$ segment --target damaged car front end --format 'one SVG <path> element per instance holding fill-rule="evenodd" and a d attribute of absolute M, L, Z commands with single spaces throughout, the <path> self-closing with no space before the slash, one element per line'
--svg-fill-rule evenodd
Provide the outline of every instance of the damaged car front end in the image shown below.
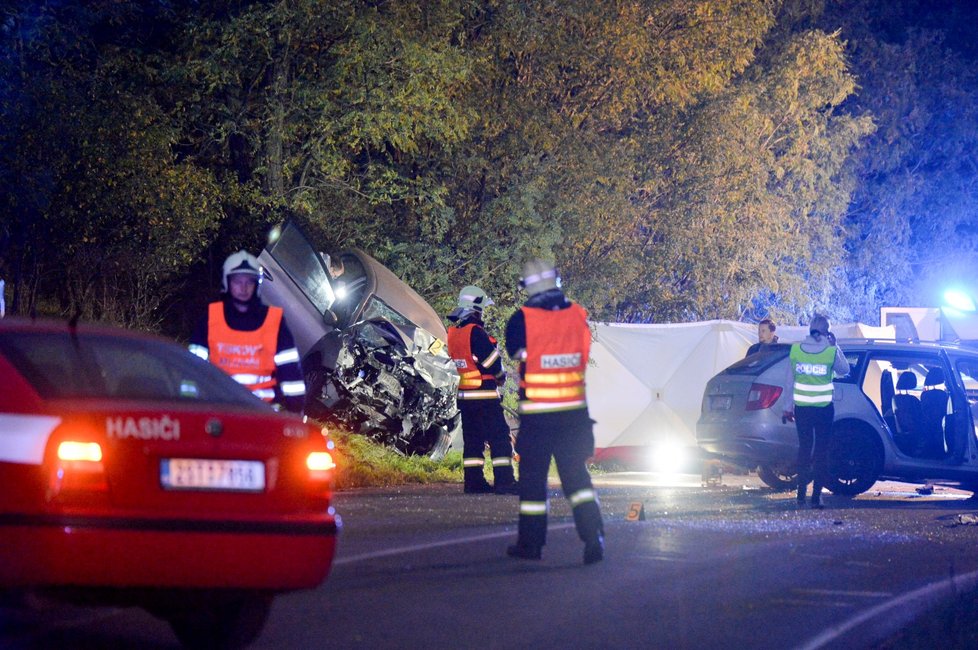
<path fill-rule="evenodd" d="M 456 402 L 458 376 L 444 342 L 448 337 L 437 313 L 413 290 L 379 262 L 360 250 L 350 250 L 332 258 L 318 251 L 295 222 L 288 222 L 277 228 L 259 258 L 266 272 L 261 291 L 265 301 L 283 307 L 301 356 L 307 387 L 306 413 L 315 418 L 340 423 L 402 453 L 443 457 L 461 423 Z"/>

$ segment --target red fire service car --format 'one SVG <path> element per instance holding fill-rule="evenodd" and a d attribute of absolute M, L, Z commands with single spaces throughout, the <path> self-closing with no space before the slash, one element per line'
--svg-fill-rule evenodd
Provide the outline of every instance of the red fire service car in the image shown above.
<path fill-rule="evenodd" d="M 118 329 L 0 319 L 0 589 L 8 594 L 36 593 L 87 605 L 136 605 L 169 622 L 181 642 L 191 646 L 222 647 L 244 645 L 259 635 L 276 592 L 316 587 L 326 578 L 332 562 L 339 521 L 330 504 L 333 468 L 332 445 L 323 431 L 296 416 L 277 413 L 217 369 L 170 341 Z"/>

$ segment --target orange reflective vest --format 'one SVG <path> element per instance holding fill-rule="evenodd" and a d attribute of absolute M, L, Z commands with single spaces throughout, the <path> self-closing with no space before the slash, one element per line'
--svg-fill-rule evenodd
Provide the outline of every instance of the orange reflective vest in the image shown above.
<path fill-rule="evenodd" d="M 279 331 L 284 311 L 278 307 L 268 307 L 268 312 L 262 326 L 253 331 L 238 331 L 228 326 L 224 316 L 224 305 L 221 301 L 209 304 L 208 317 L 208 336 L 209 360 L 228 374 L 239 383 L 250 389 L 255 395 L 267 402 L 273 401 L 275 394 L 274 389 L 277 383 L 274 374 L 276 368 L 274 358 L 277 348 Z"/>
<path fill-rule="evenodd" d="M 473 353 L 471 347 L 471 338 L 473 329 L 477 326 L 474 322 L 462 327 L 449 327 L 447 331 L 448 335 L 448 351 L 455 363 L 457 371 L 460 377 L 458 399 L 499 399 L 498 389 L 483 389 L 483 381 L 496 379 L 493 375 L 487 373 Z M 489 337 L 494 344 L 496 339 Z"/>
<path fill-rule="evenodd" d="M 588 361 L 591 339 L 586 310 L 575 302 L 569 308 L 558 310 L 551 310 L 529 307 L 521 308 L 525 318 L 526 338 L 526 358 L 522 369 L 520 413 L 535 413 L 561 411 L 585 408 L 585 372 Z"/>

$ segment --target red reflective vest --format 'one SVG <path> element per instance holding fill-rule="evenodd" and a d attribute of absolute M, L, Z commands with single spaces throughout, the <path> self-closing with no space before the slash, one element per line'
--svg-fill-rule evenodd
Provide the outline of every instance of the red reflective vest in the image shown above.
<path fill-rule="evenodd" d="M 499 399 L 498 389 L 483 389 L 483 381 L 496 379 L 493 375 L 487 373 L 473 353 L 471 347 L 471 338 L 473 329 L 477 326 L 474 322 L 462 327 L 449 327 L 447 331 L 448 335 L 448 352 L 454 361 L 460 378 L 458 399 Z M 495 343 L 495 339 L 490 336 L 489 340 Z"/>
<path fill-rule="evenodd" d="M 591 339 L 586 310 L 575 302 L 569 308 L 558 310 L 523 307 L 526 332 L 526 358 L 522 370 L 520 412 L 529 414 L 585 408 L 585 372 L 588 361 Z"/>
<path fill-rule="evenodd" d="M 274 374 L 276 368 L 274 358 L 277 348 L 279 331 L 284 311 L 278 307 L 268 307 L 268 312 L 262 326 L 253 331 L 239 331 L 229 327 L 224 317 L 224 305 L 222 301 L 209 304 L 208 317 L 208 338 L 209 360 L 266 402 L 272 402 L 275 396 L 274 389 L 277 383 Z"/>

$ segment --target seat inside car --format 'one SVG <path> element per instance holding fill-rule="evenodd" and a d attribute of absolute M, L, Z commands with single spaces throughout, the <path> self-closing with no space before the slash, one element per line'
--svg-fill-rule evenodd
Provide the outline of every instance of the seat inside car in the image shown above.
<path fill-rule="evenodd" d="M 894 413 L 894 408 L 893 399 L 895 395 L 894 383 L 892 374 L 890 370 L 883 370 L 880 379 L 880 402 L 881 410 L 884 420 L 891 431 L 896 432 L 897 428 Z"/>
<path fill-rule="evenodd" d="M 893 398 L 894 417 L 896 424 L 894 435 L 895 442 L 902 452 L 912 455 L 916 455 L 920 448 L 923 425 L 923 416 L 920 400 L 909 392 L 917 388 L 917 375 L 911 371 L 905 371 L 899 375 L 896 386 L 896 393 Z"/>
<path fill-rule="evenodd" d="M 920 398 L 923 432 L 923 454 L 928 457 L 935 458 L 942 458 L 945 454 L 945 417 L 948 411 L 949 396 L 947 390 L 938 387 L 946 385 L 942 367 L 935 367 L 929 369 L 924 382 L 924 389 Z M 947 444 L 950 448 L 950 439 Z"/>

